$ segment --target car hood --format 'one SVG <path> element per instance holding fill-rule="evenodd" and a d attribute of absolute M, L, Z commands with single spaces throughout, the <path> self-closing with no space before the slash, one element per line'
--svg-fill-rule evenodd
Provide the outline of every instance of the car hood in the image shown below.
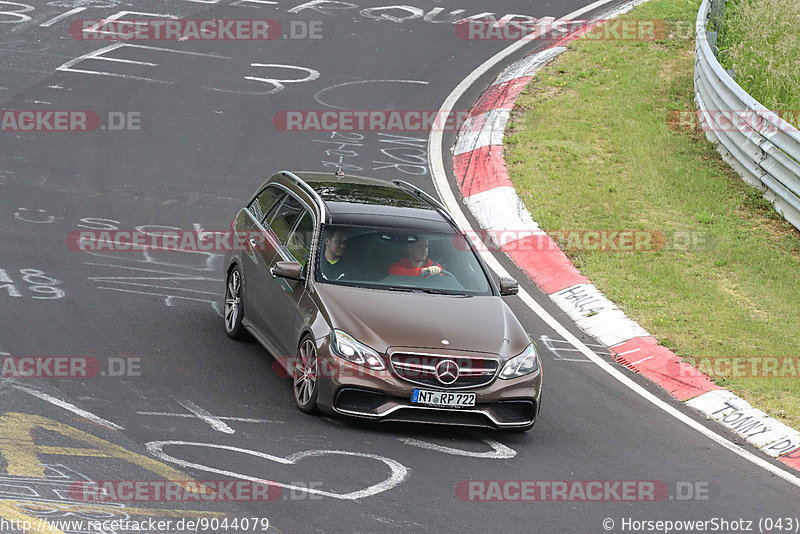
<path fill-rule="evenodd" d="M 480 352 L 500 355 L 503 359 L 518 354 L 526 348 L 530 341 L 520 323 L 500 297 L 494 296 L 480 296 L 466 297 L 420 293 L 385 291 L 317 283 L 316 288 L 323 308 L 332 328 L 342 329 L 360 341 L 383 353 L 390 348 L 421 348 Z M 443 344 L 442 340 L 447 340 L 450 344 Z"/>

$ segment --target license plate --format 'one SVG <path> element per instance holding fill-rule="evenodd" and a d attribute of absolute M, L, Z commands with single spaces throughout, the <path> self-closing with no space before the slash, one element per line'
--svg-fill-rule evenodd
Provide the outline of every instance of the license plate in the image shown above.
<path fill-rule="evenodd" d="M 470 407 L 475 406 L 476 398 L 476 393 L 454 393 L 437 391 L 414 389 L 411 400 L 412 403 L 429 405 L 443 407 Z"/>

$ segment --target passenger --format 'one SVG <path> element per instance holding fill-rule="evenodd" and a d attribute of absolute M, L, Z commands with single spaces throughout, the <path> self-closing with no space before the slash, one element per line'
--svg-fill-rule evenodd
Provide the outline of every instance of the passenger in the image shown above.
<path fill-rule="evenodd" d="M 401 260 L 391 265 L 389 271 L 389 275 L 416 276 L 425 276 L 438 275 L 442 273 L 443 269 L 440 264 L 434 264 L 432 260 L 428 257 L 429 243 L 427 238 L 421 237 L 415 242 L 407 244 L 408 257 Z"/>

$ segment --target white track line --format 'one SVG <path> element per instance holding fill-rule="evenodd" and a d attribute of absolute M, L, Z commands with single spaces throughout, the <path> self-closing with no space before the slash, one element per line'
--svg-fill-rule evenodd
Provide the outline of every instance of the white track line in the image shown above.
<path fill-rule="evenodd" d="M 608 374 L 654 405 L 715 442 L 743 458 L 794 485 L 800 487 L 800 478 L 778 467 L 737 445 L 701 424 L 651 393 L 616 369 L 585 345 L 532 298 L 528 292 L 521 287 L 517 295 L 529 308 L 555 331 Z M 433 182 L 441 199 L 463 229 L 474 232 L 462 210 L 450 187 L 442 158 L 443 150 L 443 132 L 432 130 L 429 139 L 429 153 L 430 169 Z M 452 112 L 456 103 L 479 78 L 506 58 L 526 45 L 530 41 L 517 41 L 485 62 L 476 69 L 453 90 L 442 105 L 439 111 L 445 118 Z M 487 252 L 479 252 L 487 263 L 499 276 L 512 277 L 493 255 Z M 600 0 L 562 17 L 560 21 L 572 20 L 583 14 L 615 0 Z"/>
<path fill-rule="evenodd" d="M 333 450 L 313 450 L 299 451 L 284 457 L 272 455 L 259 451 L 224 445 L 197 442 L 175 441 L 153 441 L 146 444 L 147 450 L 154 456 L 164 461 L 176 464 L 187 469 L 195 469 L 243 480 L 266 483 L 295 491 L 300 491 L 312 494 L 346 500 L 357 500 L 375 495 L 391 489 L 401 484 L 408 476 L 410 470 L 395 460 L 378 455 L 356 452 Z M 391 471 L 390 476 L 382 481 L 364 489 L 346 493 L 338 493 L 273 481 L 211 467 L 170 456 L 163 451 L 164 447 L 169 445 L 198 447 L 228 451 L 245 454 L 277 463 L 283 465 L 292 465 L 305 458 L 316 458 L 324 456 L 342 456 L 361 457 L 376 460 L 385 464 Z"/>
<path fill-rule="evenodd" d="M 224 416 L 213 416 L 217 419 L 223 421 L 229 421 L 253 423 L 277 423 L 281 424 L 285 422 L 283 421 L 269 420 L 253 418 L 248 418 Z M 167 417 L 190 418 L 197 418 L 197 415 L 192 414 L 161 412 L 140 411 L 136 414 L 141 415 L 163 416 Z"/>
<path fill-rule="evenodd" d="M 61 408 L 101 425 L 114 430 L 122 430 L 125 428 L 112 422 L 111 422 L 97 416 L 72 404 L 42 392 L 32 388 L 19 384 L 13 382 L 7 381 L 8 385 Z"/>
<path fill-rule="evenodd" d="M 235 431 L 225 423 L 218 418 L 214 416 L 204 409 L 189 401 L 176 401 L 182 406 L 203 421 L 209 424 L 214 430 L 229 434 L 235 433 Z"/>
<path fill-rule="evenodd" d="M 475 458 L 494 459 L 507 459 L 514 458 L 518 452 L 503 444 L 488 438 L 480 439 L 493 449 L 487 452 L 480 452 L 458 449 L 415 439 L 402 437 L 398 439 L 405 444 L 456 456 L 463 456 Z"/>
<path fill-rule="evenodd" d="M 40 27 L 49 27 L 58 22 L 73 15 L 81 12 L 87 9 L 86 7 L 77 7 L 72 9 L 57 16 L 49 20 L 44 23 L 40 24 Z"/>

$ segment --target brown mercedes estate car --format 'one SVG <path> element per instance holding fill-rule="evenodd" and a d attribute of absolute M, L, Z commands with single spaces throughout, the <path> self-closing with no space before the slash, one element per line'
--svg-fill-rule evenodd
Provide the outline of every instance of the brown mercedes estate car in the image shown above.
<path fill-rule="evenodd" d="M 390 182 L 345 175 L 280 171 L 269 178 L 236 217 L 232 228 L 243 244 L 227 255 L 224 325 L 227 335 L 238 340 L 252 333 L 293 380 L 294 398 L 303 412 L 317 411 L 384 421 L 418 422 L 525 430 L 532 428 L 540 408 L 542 374 L 537 349 L 501 296 L 517 293 L 517 281 L 503 278 L 497 284 L 472 243 L 441 204 L 418 188 L 401 180 Z"/>

